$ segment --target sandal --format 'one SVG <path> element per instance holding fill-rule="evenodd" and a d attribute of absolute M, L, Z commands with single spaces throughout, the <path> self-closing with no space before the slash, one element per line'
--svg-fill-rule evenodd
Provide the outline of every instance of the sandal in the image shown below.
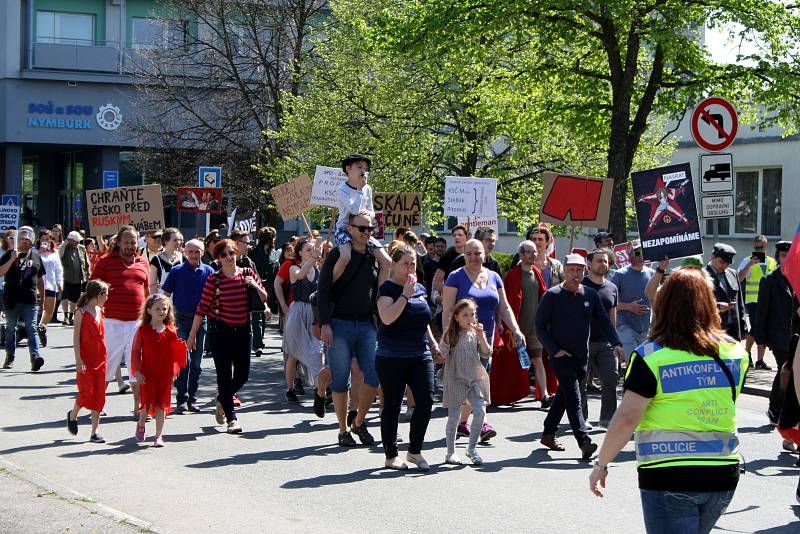
<path fill-rule="evenodd" d="M 558 440 L 552 435 L 547 436 L 542 436 L 539 442 L 550 450 L 557 451 L 565 451 L 565 448 L 562 443 Z"/>
<path fill-rule="evenodd" d="M 145 437 L 145 426 L 143 425 L 141 426 L 137 425 L 135 435 L 137 442 L 141 442 L 144 441 Z"/>

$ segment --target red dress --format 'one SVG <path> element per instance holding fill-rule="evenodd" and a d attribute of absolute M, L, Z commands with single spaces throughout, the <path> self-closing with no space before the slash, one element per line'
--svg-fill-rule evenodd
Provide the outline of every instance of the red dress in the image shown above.
<path fill-rule="evenodd" d="M 181 368 L 187 366 L 187 351 L 185 342 L 178 337 L 176 328 L 172 325 L 167 326 L 161 333 L 156 332 L 150 324 L 143 324 L 137 331 L 133 344 L 132 359 L 133 372 L 140 372 L 146 380 L 140 386 L 140 409 L 147 410 L 147 414 L 154 415 L 157 409 L 161 409 L 168 413 L 171 409 L 171 393 L 174 380 Z"/>
<path fill-rule="evenodd" d="M 80 353 L 81 359 L 86 369 L 85 372 L 77 372 L 76 381 L 79 394 L 76 401 L 79 406 L 95 411 L 102 411 L 105 403 L 107 356 L 107 351 L 104 340 L 104 326 L 101 312 L 96 319 L 92 314 L 78 308 L 77 312 L 81 313 L 82 318 L 80 336 Z"/>

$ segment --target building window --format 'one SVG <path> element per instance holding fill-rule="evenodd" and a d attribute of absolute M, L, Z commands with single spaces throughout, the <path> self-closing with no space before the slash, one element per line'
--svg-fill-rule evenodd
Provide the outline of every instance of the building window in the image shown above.
<path fill-rule="evenodd" d="M 781 226 L 782 168 L 767 168 L 761 169 L 736 170 L 736 188 L 734 193 L 735 207 L 735 215 L 730 219 L 719 219 L 719 235 L 742 235 L 750 237 L 760 234 L 771 236 L 779 236 L 781 232 Z M 709 219 L 706 223 L 706 231 L 709 235 L 713 233 L 713 222 Z"/>
<path fill-rule="evenodd" d="M 95 16 L 91 14 L 85 14 L 47 11 L 38 11 L 36 21 L 37 26 L 36 33 L 36 43 L 87 45 L 94 45 L 95 23 Z"/>
<path fill-rule="evenodd" d="M 185 43 L 186 28 L 185 21 L 150 18 L 140 18 L 134 17 L 132 20 L 132 27 L 131 44 L 133 48 L 166 48 L 179 44 Z"/>

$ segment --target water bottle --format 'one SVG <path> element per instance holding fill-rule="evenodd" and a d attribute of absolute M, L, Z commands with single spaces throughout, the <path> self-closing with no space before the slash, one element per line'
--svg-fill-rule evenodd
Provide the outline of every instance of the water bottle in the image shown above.
<path fill-rule="evenodd" d="M 517 346 L 518 354 L 520 365 L 522 369 L 529 369 L 531 366 L 531 362 L 527 351 L 524 345 L 520 336 L 516 336 L 515 340 Z"/>

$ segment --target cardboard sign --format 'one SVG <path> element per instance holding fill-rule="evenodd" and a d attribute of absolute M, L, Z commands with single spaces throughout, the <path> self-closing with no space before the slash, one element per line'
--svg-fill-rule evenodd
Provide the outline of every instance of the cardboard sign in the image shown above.
<path fill-rule="evenodd" d="M 422 197 L 421 193 L 403 193 L 381 192 L 373 192 L 373 205 L 376 212 L 381 211 L 383 214 L 385 228 L 393 228 L 404 227 L 409 228 L 421 226 L 421 207 Z"/>
<path fill-rule="evenodd" d="M 0 205 L 0 232 L 4 232 L 11 228 L 19 228 L 20 206 L 16 205 Z"/>
<path fill-rule="evenodd" d="M 630 265 L 631 261 L 630 257 L 627 251 L 628 243 L 622 243 L 614 245 L 615 264 L 617 269 L 620 269 L 629 265 Z"/>
<path fill-rule="evenodd" d="M 311 194 L 310 205 L 322 206 L 338 207 L 337 198 L 337 192 L 340 186 L 347 180 L 347 176 L 340 168 L 316 166 L 314 181 Z"/>
<path fill-rule="evenodd" d="M 573 248 L 571 252 L 573 254 L 577 254 L 583 257 L 583 258 L 587 258 L 588 256 L 588 250 L 583 248 Z"/>
<path fill-rule="evenodd" d="M 271 189 L 270 191 L 276 204 L 277 209 L 284 221 L 292 219 L 301 215 L 310 205 L 313 186 L 308 176 L 303 175 Z"/>
<path fill-rule="evenodd" d="M 545 172 L 544 177 L 540 221 L 558 224 L 604 228 L 608 226 L 609 217 L 613 187 L 613 180 L 609 179 L 566 175 L 552 172 Z"/>
<path fill-rule="evenodd" d="M 498 217 L 478 217 L 474 218 L 466 217 L 458 217 L 458 223 L 467 226 L 473 236 L 476 230 L 481 227 L 489 227 L 495 230 L 495 235 L 499 234 Z"/>
<path fill-rule="evenodd" d="M 222 205 L 223 197 L 221 188 L 181 187 L 176 189 L 177 212 L 202 213 L 219 214 L 222 210 Z"/>
<path fill-rule="evenodd" d="M 449 216 L 477 218 L 497 218 L 497 201 L 496 197 L 497 187 L 497 180 L 488 178 L 465 177 L 447 176 L 445 186 L 444 215 Z"/>
<path fill-rule="evenodd" d="M 113 234 L 122 226 L 131 225 L 140 232 L 155 230 L 161 230 L 165 228 L 163 200 L 160 184 L 146 185 L 108 189 L 86 190 L 87 206 L 89 220 L 90 234 L 94 236 Z"/>
<path fill-rule="evenodd" d="M 693 182 L 689 163 L 685 163 L 633 173 L 631 177 L 640 238 L 645 260 L 656 262 L 667 256 L 671 259 L 676 259 L 703 253 Z"/>

